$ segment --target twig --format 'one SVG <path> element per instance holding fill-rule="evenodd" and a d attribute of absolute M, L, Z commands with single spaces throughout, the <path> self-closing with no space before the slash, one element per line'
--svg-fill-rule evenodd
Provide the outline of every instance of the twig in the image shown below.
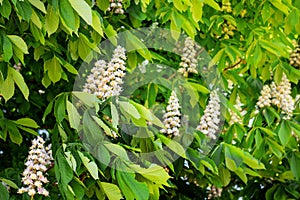
<path fill-rule="evenodd" d="M 238 61 L 238 62 L 231 66 L 225 68 L 224 71 L 224 72 L 235 67 L 241 63 L 241 62 L 245 60 L 241 59 Z"/>

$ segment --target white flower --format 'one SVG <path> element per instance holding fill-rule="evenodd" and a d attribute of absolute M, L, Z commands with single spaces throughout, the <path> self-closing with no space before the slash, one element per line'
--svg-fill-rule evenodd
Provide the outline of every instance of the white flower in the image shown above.
<path fill-rule="evenodd" d="M 199 126 L 196 129 L 207 135 L 210 138 L 214 140 L 218 138 L 217 137 L 216 134 L 219 129 L 220 117 L 220 101 L 219 97 L 217 93 L 217 90 L 213 90 L 210 95 L 210 99 L 202 117 L 201 117 Z"/>
<path fill-rule="evenodd" d="M 21 68 L 22 68 L 22 64 L 19 62 L 18 64 L 14 64 L 14 66 L 13 66 L 16 71 L 20 72 Z"/>
<path fill-rule="evenodd" d="M 217 188 L 216 186 L 212 186 L 210 189 L 208 196 L 207 200 L 208 199 L 217 199 L 221 197 L 222 193 L 222 188 Z"/>
<path fill-rule="evenodd" d="M 27 167 L 22 174 L 23 176 L 22 180 L 23 184 L 28 186 L 25 188 L 23 187 L 18 190 L 18 193 L 22 194 L 22 193 L 26 192 L 30 195 L 28 196 L 33 196 L 37 193 L 47 196 L 49 195 L 48 191 L 43 188 L 43 183 L 47 183 L 48 181 L 46 177 L 45 177 L 43 173 L 46 172 L 47 168 L 45 165 L 50 165 L 53 160 L 52 156 L 51 145 L 46 146 L 45 148 L 44 145 L 45 141 L 39 135 L 36 139 L 32 140 L 32 145 L 30 148 L 29 154 L 27 160 L 25 164 Z"/>
<path fill-rule="evenodd" d="M 119 86 L 123 84 L 122 78 L 125 76 L 125 69 L 126 71 L 125 63 L 126 57 L 124 47 L 118 46 L 114 51 L 113 56 L 110 62 L 106 63 L 103 59 L 96 62 L 94 67 L 92 68 L 91 73 L 87 78 L 87 82 L 85 83 L 83 91 L 89 93 L 97 95 L 98 98 L 105 100 L 112 96 L 119 95 L 123 88 Z"/>
<path fill-rule="evenodd" d="M 166 112 L 163 117 L 164 121 L 163 121 L 165 128 L 160 131 L 161 133 L 165 133 L 169 135 L 178 136 L 179 136 L 179 128 L 181 127 L 180 118 L 181 114 L 179 108 L 180 110 L 179 100 L 177 97 L 176 92 L 173 90 L 169 99 L 167 109 L 166 107 Z"/>
<path fill-rule="evenodd" d="M 108 11 L 112 11 L 117 14 L 124 14 L 123 3 L 122 5 L 122 0 L 110 0 L 110 5 L 107 10 Z"/>
<path fill-rule="evenodd" d="M 198 72 L 196 68 L 197 64 L 197 56 L 196 58 L 197 51 L 199 48 L 199 46 L 195 44 L 195 43 L 191 38 L 187 37 L 185 40 L 184 44 L 183 53 L 181 57 L 181 61 L 180 66 L 182 67 L 178 69 L 178 72 L 182 74 L 186 77 L 188 76 L 188 73 L 193 73 L 198 74 Z"/>
<path fill-rule="evenodd" d="M 270 85 L 264 85 L 262 90 L 261 91 L 261 95 L 260 95 L 257 103 L 255 104 L 260 108 L 262 108 L 266 106 L 270 106 L 271 104 L 271 99 L 272 95 L 271 94 L 271 90 L 269 86 Z"/>
<path fill-rule="evenodd" d="M 286 74 L 283 73 L 281 81 L 277 86 L 275 82 L 273 82 L 269 85 L 271 86 L 267 85 L 263 86 L 259 99 L 256 105 L 260 108 L 262 108 L 266 106 L 271 106 L 271 104 L 276 106 L 281 109 L 283 114 L 286 114 L 283 119 L 290 119 L 292 115 L 295 108 L 295 102 L 291 95 L 291 84 L 286 75 Z"/>
<path fill-rule="evenodd" d="M 288 119 L 290 119 L 292 115 L 295 105 L 293 104 L 295 104 L 294 100 L 290 94 L 291 94 L 291 84 L 286 75 L 283 72 L 283 75 L 281 81 L 277 87 L 274 86 L 272 88 L 273 92 L 272 96 L 273 95 L 272 103 L 278 107 L 282 109 L 282 113 L 284 114 L 288 114 L 283 118 Z"/>
<path fill-rule="evenodd" d="M 295 67 L 300 67 L 300 48 L 298 44 L 296 44 L 295 47 L 295 49 L 291 52 L 289 60 L 290 64 L 291 65 Z"/>

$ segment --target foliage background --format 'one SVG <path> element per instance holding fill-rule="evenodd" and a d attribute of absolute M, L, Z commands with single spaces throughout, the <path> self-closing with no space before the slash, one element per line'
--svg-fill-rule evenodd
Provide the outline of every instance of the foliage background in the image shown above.
<path fill-rule="evenodd" d="M 16 187 L 21 187 L 21 176 L 31 139 L 35 137 L 37 128 L 47 129 L 50 133 L 56 164 L 48 171 L 51 181 L 47 186 L 51 197 L 37 197 L 37 199 L 117 199 L 123 197 L 127 199 L 202 199 L 208 196 L 212 185 L 223 189 L 221 199 L 237 199 L 241 196 L 245 199 L 300 199 L 300 157 L 298 139 L 300 135 L 299 115 L 299 103 L 297 102 L 292 119 L 284 120 L 279 108 L 273 107 L 264 109 L 254 116 L 255 105 L 263 85 L 268 84 L 273 80 L 278 84 L 284 72 L 292 83 L 292 95 L 295 99 L 299 91 L 299 69 L 289 65 L 289 51 L 295 48 L 292 41 L 297 40 L 300 29 L 300 3 L 296 0 L 261 0 L 257 1 L 213 0 L 123 0 L 124 15 L 106 11 L 109 5 L 109 0 L 85 0 L 0 0 L 0 92 L 2 96 L 0 114 L 0 178 L 11 186 L 9 192 L 0 183 L 0 199 L 29 199 L 28 194 L 18 195 Z M 126 173 L 105 167 L 86 151 L 78 137 L 79 128 L 70 120 L 71 110 L 67 108 L 77 71 L 90 52 L 94 50 L 94 59 L 104 52 L 96 47 L 100 41 L 113 36 L 124 30 L 150 26 L 158 22 L 158 26 L 185 33 L 195 40 L 207 50 L 217 65 L 227 96 L 222 102 L 226 109 L 222 114 L 225 119 L 225 124 L 221 135 L 212 152 L 207 157 L 194 157 L 190 154 L 184 155 L 168 167 L 169 176 L 162 167 L 155 168 L 145 177 L 149 165 L 144 163 L 143 168 L 113 159 L 114 152 L 108 148 L 107 155 L 117 165 L 130 167 L 131 173 Z M 129 72 L 145 59 L 158 63 L 164 63 L 178 68 L 180 60 L 157 50 L 148 50 L 145 52 L 132 52 L 128 54 L 127 66 Z M 166 101 L 169 95 L 168 91 L 153 84 L 154 91 L 143 87 L 137 92 L 135 101 L 143 102 L 152 101 L 152 105 L 144 105 L 149 108 Z M 230 125 L 230 115 L 227 109 L 233 109 L 238 93 L 247 113 L 243 118 L 243 123 Z M 117 149 L 123 149 L 125 145 L 143 150 L 142 144 L 133 144 L 131 139 L 118 138 L 115 142 Z M 208 96 L 207 91 L 199 90 L 200 112 L 203 112 Z M 202 86 L 201 77 L 191 76 L 188 80 Z M 96 165 L 91 168 L 80 158 L 80 153 Z M 225 24 L 234 25 L 233 34 L 224 32 Z M 199 144 L 195 141 L 189 152 L 193 152 Z M 232 11 L 222 9 L 231 2 Z M 20 71 L 15 70 L 14 65 L 22 64 Z M 229 80 L 233 83 L 233 88 L 227 86 Z M 128 43 L 137 39 L 128 37 Z M 248 126 L 249 122 L 254 117 L 253 125 Z M 185 159 L 189 164 L 189 169 L 184 164 Z M 73 160 L 77 165 L 69 164 Z M 170 57 L 163 60 L 162 56 Z M 188 180 L 180 178 L 186 176 Z M 171 36 L 176 39 L 176 34 Z"/>

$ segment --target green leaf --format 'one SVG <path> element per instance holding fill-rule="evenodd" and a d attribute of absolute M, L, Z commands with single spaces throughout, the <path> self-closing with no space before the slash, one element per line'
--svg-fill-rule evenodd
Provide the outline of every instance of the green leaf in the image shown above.
<path fill-rule="evenodd" d="M 9 1 L 10 0 L 3 0 L 2 3 L 2 5 L 0 7 L 0 14 L 4 17 L 8 19 L 9 19 L 10 13 L 11 15 L 12 7 Z"/>
<path fill-rule="evenodd" d="M 277 56 L 281 55 L 280 54 L 280 53 L 277 48 L 276 45 L 275 46 L 272 42 L 262 39 L 261 40 L 260 38 L 259 43 L 261 46 L 263 48 L 269 52 Z"/>
<path fill-rule="evenodd" d="M 153 83 L 149 83 L 148 85 L 147 92 L 147 98 L 145 104 L 145 106 L 149 108 L 155 103 L 157 94 L 158 93 L 158 89 L 157 85 Z"/>
<path fill-rule="evenodd" d="M 0 184 L 0 199 L 3 200 L 9 200 L 9 193 L 5 186 L 1 183 Z"/>
<path fill-rule="evenodd" d="M 234 171 L 238 168 L 237 167 L 234 160 L 230 158 L 225 157 L 227 158 L 225 158 L 225 163 L 227 168 L 232 171 Z"/>
<path fill-rule="evenodd" d="M 248 180 L 246 175 L 242 168 L 238 168 L 238 169 L 234 171 L 241 179 L 245 184 L 247 184 L 247 180 Z"/>
<path fill-rule="evenodd" d="M 230 182 L 231 180 L 231 173 L 226 168 L 222 167 L 220 167 L 219 172 L 220 180 L 221 178 L 222 184 L 223 186 L 227 186 Z"/>
<path fill-rule="evenodd" d="M 170 26 L 171 30 L 171 34 L 173 38 L 177 41 L 179 39 L 181 32 L 180 34 L 181 30 L 181 27 L 177 27 L 176 24 L 177 23 L 173 20 L 171 20 Z"/>
<path fill-rule="evenodd" d="M 289 13 L 289 7 L 285 5 L 285 4 L 280 1 L 282 0 L 269 0 L 270 3 L 279 10 L 283 12 L 284 14 L 288 15 Z"/>
<path fill-rule="evenodd" d="M 126 46 L 126 50 L 127 48 L 129 52 L 130 51 L 136 50 L 144 59 L 151 60 L 151 54 L 147 47 L 142 43 L 140 39 L 130 32 L 125 32 Z"/>
<path fill-rule="evenodd" d="M 263 4 L 263 8 L 261 12 L 262 18 L 264 23 L 271 17 L 274 12 L 274 11 L 271 7 L 269 3 L 270 2 L 266 2 Z"/>
<path fill-rule="evenodd" d="M 62 69 L 60 64 L 57 58 L 55 56 L 53 57 L 51 58 L 53 59 L 48 60 L 45 62 L 44 63 L 44 70 L 48 72 L 48 75 L 50 79 L 53 83 L 57 82 L 61 79 L 62 73 Z"/>
<path fill-rule="evenodd" d="M 91 175 L 95 180 L 99 179 L 98 172 L 98 168 L 95 162 L 94 161 L 90 161 L 89 158 L 88 158 L 85 156 L 79 151 L 76 152 L 80 155 L 79 156 L 81 159 L 84 165 L 87 169 Z"/>
<path fill-rule="evenodd" d="M 7 36 L 14 45 L 25 54 L 28 54 L 29 53 L 28 50 L 27 44 L 25 42 L 22 38 L 16 35 L 7 35 Z"/>
<path fill-rule="evenodd" d="M 186 151 L 183 146 L 179 143 L 161 134 L 156 134 L 156 135 L 166 146 L 167 147 L 170 149 L 175 153 L 184 158 L 188 158 L 186 156 L 186 152 L 184 151 Z"/>
<path fill-rule="evenodd" d="M 120 190 L 117 185 L 110 183 L 105 182 L 101 182 L 101 185 L 105 193 L 109 200 L 117 200 L 122 199 L 123 196 L 122 195 Z"/>
<path fill-rule="evenodd" d="M 113 137 L 115 136 L 112 134 L 111 130 L 101 119 L 96 116 L 92 116 L 92 117 L 101 128 L 103 128 L 104 131 L 108 136 Z"/>
<path fill-rule="evenodd" d="M 274 137 L 275 135 L 275 133 L 273 131 L 263 127 L 259 127 L 259 129 L 260 129 L 267 134 L 268 134 L 269 137 Z"/>
<path fill-rule="evenodd" d="M 190 7 L 191 13 L 192 11 L 192 16 L 195 22 L 197 22 L 202 21 L 203 7 L 203 2 L 200 0 L 192 0 L 192 6 Z"/>
<path fill-rule="evenodd" d="M 42 27 L 42 23 L 40 19 L 34 10 L 32 10 L 31 20 L 36 26 L 37 27 L 39 28 L 37 29 L 41 29 Z"/>
<path fill-rule="evenodd" d="M 28 127 L 34 128 L 38 128 L 39 126 L 33 119 L 29 118 L 22 118 L 15 121 L 16 124 Z"/>
<path fill-rule="evenodd" d="M 300 178 L 300 154 L 296 152 L 293 152 L 291 158 L 289 159 L 291 168 L 292 171 L 297 180 L 299 180 Z"/>
<path fill-rule="evenodd" d="M 6 125 L 9 127 L 7 127 L 8 129 L 10 138 L 12 142 L 17 144 L 19 145 L 21 144 L 23 140 L 22 136 L 16 126 L 11 122 L 10 122 Z"/>
<path fill-rule="evenodd" d="M 150 122 L 162 128 L 164 127 L 164 125 L 160 120 L 160 119 L 155 116 L 151 111 L 142 105 L 134 102 L 132 101 L 131 100 L 131 104 L 135 106 L 135 107 L 138 111 L 141 117 Z"/>
<path fill-rule="evenodd" d="M 283 154 L 284 150 L 283 147 L 271 139 L 267 139 L 267 142 L 269 146 L 271 151 L 275 154 L 276 157 L 281 158 Z"/>
<path fill-rule="evenodd" d="M 107 143 L 103 145 L 112 153 L 118 156 L 119 158 L 119 159 L 127 161 L 129 161 L 129 159 L 127 153 L 125 149 L 119 145 L 111 143 Z"/>
<path fill-rule="evenodd" d="M 292 171 L 286 171 L 281 174 L 279 175 L 281 176 L 279 176 L 281 180 L 285 180 L 285 179 L 289 180 L 293 180 L 295 178 Z"/>
<path fill-rule="evenodd" d="M 280 125 L 280 127 L 278 133 L 279 138 L 281 143 L 282 143 L 283 146 L 287 146 L 286 145 L 289 141 L 292 136 L 291 133 L 291 129 L 289 125 L 286 121 L 282 121 Z"/>
<path fill-rule="evenodd" d="M 169 185 L 167 181 L 172 177 L 165 171 L 163 167 L 156 165 L 152 164 L 149 168 L 143 168 L 138 165 L 131 165 L 129 166 L 142 176 L 154 183 L 159 185 L 161 188 L 163 184 L 164 185 L 168 186 Z"/>
<path fill-rule="evenodd" d="M 59 3 L 59 9 L 60 17 L 63 23 L 72 31 L 77 32 L 76 18 L 75 14 L 76 15 L 71 5 L 68 0 L 60 0 Z"/>
<path fill-rule="evenodd" d="M 92 25 L 91 25 L 95 31 L 103 37 L 104 37 L 103 31 L 102 28 L 102 21 L 101 23 L 102 19 L 101 16 L 98 15 L 96 11 L 93 10 L 92 13 Z"/>
<path fill-rule="evenodd" d="M 67 62 L 63 59 L 59 57 L 56 57 L 56 58 L 63 67 L 67 69 L 70 73 L 75 74 L 76 74 L 77 76 L 78 72 L 75 68 L 76 67 L 74 67 L 69 63 Z"/>
<path fill-rule="evenodd" d="M 189 82 L 188 84 L 189 84 L 199 92 L 200 92 L 204 94 L 209 94 L 210 92 L 211 91 L 204 86 L 196 83 Z"/>
<path fill-rule="evenodd" d="M 13 51 L 12 44 L 10 41 L 6 36 L 6 35 L 3 34 L 3 45 L 4 61 L 7 62 L 8 62 L 13 55 Z"/>
<path fill-rule="evenodd" d="M 179 11 L 181 12 L 185 10 L 186 10 L 186 6 L 183 4 L 182 0 L 173 0 L 174 7 Z"/>
<path fill-rule="evenodd" d="M 113 128 L 117 129 L 117 126 L 119 121 L 119 117 L 117 109 L 115 105 L 111 102 L 111 104 L 110 102 L 111 110 L 112 124 Z"/>
<path fill-rule="evenodd" d="M 60 184 L 64 186 L 68 185 L 68 184 L 73 178 L 73 173 L 72 169 L 69 165 L 65 157 L 63 156 L 62 149 L 61 149 L 57 151 L 55 159 L 55 172 L 56 178 L 59 184 Z"/>
<path fill-rule="evenodd" d="M 80 124 L 80 116 L 77 110 L 73 104 L 71 102 L 67 101 L 67 110 L 70 126 L 70 127 L 76 129 L 77 131 Z"/>
<path fill-rule="evenodd" d="M 90 107 L 94 107 L 96 103 L 100 102 L 99 101 L 95 95 L 84 92 L 73 92 L 71 93 L 86 105 Z"/>
<path fill-rule="evenodd" d="M 108 38 L 113 44 L 114 45 L 116 46 L 117 45 L 117 41 L 116 37 L 117 33 L 114 29 L 112 25 L 108 24 L 104 31 L 105 34 Z"/>
<path fill-rule="evenodd" d="M 33 129 L 21 126 L 18 126 L 18 128 L 27 132 L 33 135 L 38 136 L 39 134 L 34 130 Z"/>
<path fill-rule="evenodd" d="M 43 2 L 39 0 L 28 0 L 32 5 L 41 11 L 46 14 L 47 13 Z"/>
<path fill-rule="evenodd" d="M 130 102 L 120 101 L 118 103 L 120 107 L 120 109 L 128 113 L 128 114 L 136 119 L 142 118 L 141 117 L 138 111 Z"/>
<path fill-rule="evenodd" d="M 242 159 L 242 161 L 250 167 L 254 169 L 265 169 L 265 167 L 263 163 L 262 163 L 251 155 L 250 153 L 246 152 L 239 148 L 229 144 L 226 144 L 225 147 L 225 156 L 234 160 L 237 166 L 239 166 L 241 161 L 239 160 Z"/>
<path fill-rule="evenodd" d="M 0 86 L 0 90 L 2 94 L 3 98 L 4 96 L 5 101 L 8 101 L 13 96 L 15 88 L 14 85 L 14 81 L 11 73 L 8 73 L 8 75 L 4 82 Z"/>
<path fill-rule="evenodd" d="M 85 35 L 81 34 L 79 34 L 78 47 L 78 53 L 81 59 L 88 63 L 93 59 L 92 51 L 97 49 L 97 47 L 89 41 L 87 37 Z"/>
<path fill-rule="evenodd" d="M 127 200 L 135 200 L 133 199 L 140 200 L 144 200 L 149 198 L 149 191 L 147 187 L 146 183 L 144 183 L 140 182 L 135 179 L 135 174 L 133 173 L 129 173 L 121 171 L 116 171 L 116 176 L 118 184 L 122 192 Z M 119 166 L 121 170 L 122 168 L 123 170 L 123 166 Z"/>
<path fill-rule="evenodd" d="M 48 34 L 48 36 L 49 38 L 51 34 L 55 33 L 58 28 L 59 24 L 59 18 L 58 14 L 54 11 L 53 7 L 49 4 L 47 10 L 47 12 L 45 22 L 45 28 Z"/>
<path fill-rule="evenodd" d="M 54 109 L 54 114 L 56 118 L 56 121 L 59 123 L 61 123 L 64 118 L 66 114 L 66 97 L 63 93 L 63 95 L 59 96 L 55 102 Z"/>
<path fill-rule="evenodd" d="M 28 1 L 17 1 L 16 5 L 15 3 L 17 10 L 18 14 L 22 16 L 21 17 L 26 21 L 29 22 L 30 19 L 32 14 L 32 8 L 30 4 L 29 5 Z"/>
<path fill-rule="evenodd" d="M 13 56 L 15 60 L 18 60 L 19 58 L 19 60 L 23 65 L 24 63 L 24 54 L 17 46 L 13 45 L 13 52 L 14 52 Z"/>
<path fill-rule="evenodd" d="M 92 12 L 91 7 L 87 4 L 85 0 L 69 0 L 69 1 L 71 5 L 74 9 L 84 20 L 87 24 L 92 25 Z"/>
<path fill-rule="evenodd" d="M 16 70 L 10 67 L 8 69 L 8 73 L 11 74 L 12 77 L 14 81 L 22 93 L 25 99 L 28 101 L 29 94 L 29 90 L 26 84 L 22 75 Z"/>
<path fill-rule="evenodd" d="M 218 11 L 221 9 L 219 5 L 213 0 L 204 0 L 204 3 L 208 5 Z"/>
<path fill-rule="evenodd" d="M 54 101 L 51 101 L 46 108 L 44 114 L 43 113 L 43 117 L 42 120 L 44 124 L 45 122 L 45 120 L 48 114 L 50 114 L 52 110 Z"/>
<path fill-rule="evenodd" d="M 15 189 L 18 189 L 18 187 L 15 183 L 10 180 L 4 178 L 0 178 L 0 181 L 4 182 L 6 184 L 11 187 Z"/>
<path fill-rule="evenodd" d="M 110 1 L 108 0 L 96 0 L 97 4 L 97 5 L 102 11 L 106 11 L 108 8 L 110 4 Z"/>
<path fill-rule="evenodd" d="M 128 57 L 127 62 L 130 69 L 135 69 L 137 65 L 137 53 L 135 52 L 127 52 L 127 59 Z"/>

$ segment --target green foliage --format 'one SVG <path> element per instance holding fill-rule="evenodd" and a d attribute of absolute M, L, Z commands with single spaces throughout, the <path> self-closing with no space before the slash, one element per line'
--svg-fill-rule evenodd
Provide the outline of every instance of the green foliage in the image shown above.
<path fill-rule="evenodd" d="M 263 107 L 256 115 L 255 108 L 262 86 L 274 81 L 279 84 L 284 72 L 292 84 L 292 98 L 299 97 L 299 86 L 300 70 L 289 64 L 289 51 L 294 49 L 293 40 L 299 40 L 300 24 L 300 3 L 296 0 L 238 1 L 234 0 L 123 0 L 124 15 L 107 10 L 110 4 L 109 0 L 0 0 L 0 164 L 0 199 L 30 199 L 27 194 L 17 194 L 17 188 L 21 188 L 21 177 L 30 142 L 37 134 L 38 127 L 49 130 L 55 160 L 54 166 L 48 169 L 50 183 L 46 186 L 50 192 L 50 199 L 206 199 L 213 186 L 223 189 L 221 199 L 300 199 L 300 158 L 299 139 L 300 135 L 299 100 L 295 102 L 295 109 L 291 118 L 287 119 L 278 106 Z M 161 109 L 167 104 L 172 81 L 149 77 L 131 77 L 132 73 L 143 60 L 170 66 L 177 70 L 180 62 L 177 56 L 159 49 L 163 43 L 152 41 L 157 48 L 148 49 L 142 40 L 130 32 L 125 32 L 123 36 L 125 48 L 137 50 L 127 52 L 127 76 L 147 82 L 144 87 L 137 88 L 129 99 L 119 99 L 118 103 L 110 99 L 104 102 L 92 95 L 77 91 L 72 91 L 76 75 L 81 74 L 80 67 L 89 64 L 103 56 L 109 57 L 107 50 L 97 45 L 107 38 L 115 47 L 119 42 L 117 34 L 125 30 L 152 26 L 156 21 L 161 28 L 171 29 L 171 40 L 179 41 L 181 31 L 191 37 L 206 50 L 212 59 L 210 65 L 216 64 L 220 76 L 205 83 L 201 75 L 190 75 L 182 86 L 191 99 L 181 99 L 195 110 L 195 120 L 202 116 L 206 105 L 211 82 L 219 81 L 224 96 L 221 100 L 224 109 L 220 112 L 225 122 L 218 141 L 207 155 L 203 156 L 199 152 L 206 142 L 205 135 L 195 130 L 190 136 L 180 137 L 176 140 L 157 132 L 163 125 L 158 116 L 162 116 Z M 122 132 L 120 121 L 135 125 L 136 137 Z M 147 162 L 147 153 L 160 150 L 167 145 L 169 150 L 153 155 L 156 164 Z M 229 109 L 242 118 L 241 123 L 230 123 L 231 116 Z M 234 107 L 239 97 L 245 114 Z M 93 152 L 88 151 L 87 143 L 94 146 Z M 158 129 L 146 129 L 149 124 L 155 125 Z M 223 8 L 230 1 L 231 11 Z M 190 138 L 194 137 L 190 144 L 185 144 Z M 21 69 L 15 67 L 20 63 Z"/>

